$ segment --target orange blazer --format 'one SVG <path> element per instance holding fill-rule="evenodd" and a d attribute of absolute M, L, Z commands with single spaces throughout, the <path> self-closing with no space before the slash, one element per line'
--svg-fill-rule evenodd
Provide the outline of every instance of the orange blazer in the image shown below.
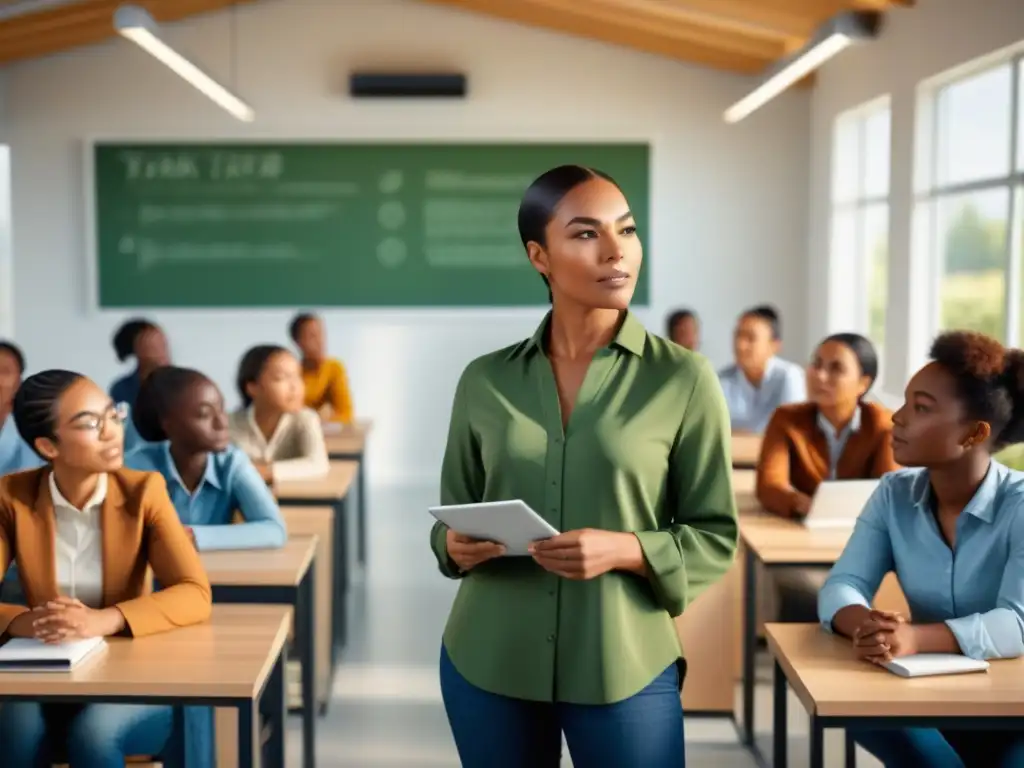
<path fill-rule="evenodd" d="M 211 613 L 211 587 L 199 557 L 174 509 L 162 475 L 123 469 L 109 474 L 107 494 L 100 513 L 103 571 L 103 607 L 116 606 L 124 616 L 129 634 L 138 637 L 206 621 Z M 0 566 L 5 573 L 13 557 L 16 561 L 28 606 L 36 607 L 58 597 L 55 561 L 55 517 L 48 483 L 49 467 L 45 467 L 0 478 Z M 0 603 L 0 636 L 14 618 L 29 609 L 22 606 Z M 149 566 L 163 589 L 152 594 L 149 590 Z"/>
<path fill-rule="evenodd" d="M 764 433 L 757 471 L 757 499 L 766 510 L 785 517 L 792 517 L 795 498 L 798 493 L 812 497 L 821 482 L 829 478 L 830 464 L 828 444 L 817 423 L 818 408 L 812 403 L 784 405 L 775 411 Z M 876 478 L 899 468 L 893 457 L 891 441 L 892 419 L 888 409 L 873 403 L 862 403 L 860 428 L 850 435 L 837 465 L 836 479 L 863 479 Z"/>

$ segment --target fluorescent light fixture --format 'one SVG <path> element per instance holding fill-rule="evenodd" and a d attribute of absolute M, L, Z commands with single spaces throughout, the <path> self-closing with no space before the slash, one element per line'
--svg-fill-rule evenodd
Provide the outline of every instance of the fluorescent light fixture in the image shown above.
<path fill-rule="evenodd" d="M 727 123 L 737 123 L 854 43 L 876 37 L 880 29 L 882 15 L 878 12 L 864 11 L 839 13 L 817 29 L 809 41 L 799 50 L 770 68 L 757 88 L 725 111 L 724 118 Z"/>
<path fill-rule="evenodd" d="M 138 45 L 240 121 L 251 122 L 255 119 L 254 109 L 167 44 L 160 38 L 158 25 L 146 10 L 134 5 L 121 5 L 114 13 L 114 27 L 119 34 Z"/>

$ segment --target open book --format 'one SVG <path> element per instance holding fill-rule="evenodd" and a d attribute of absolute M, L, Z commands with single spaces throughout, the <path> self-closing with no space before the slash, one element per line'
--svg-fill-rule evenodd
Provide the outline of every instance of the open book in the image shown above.
<path fill-rule="evenodd" d="M 106 641 L 102 636 L 83 640 L 51 645 L 32 638 L 13 638 L 0 647 L 0 672 L 19 671 L 53 671 L 57 672 L 71 670 L 86 659 L 106 647 Z"/>
<path fill-rule="evenodd" d="M 898 658 L 884 664 L 885 668 L 897 675 L 908 678 L 927 676 L 958 674 L 987 671 L 990 665 L 988 661 L 974 659 L 958 654 L 915 654 L 904 657 Z"/>

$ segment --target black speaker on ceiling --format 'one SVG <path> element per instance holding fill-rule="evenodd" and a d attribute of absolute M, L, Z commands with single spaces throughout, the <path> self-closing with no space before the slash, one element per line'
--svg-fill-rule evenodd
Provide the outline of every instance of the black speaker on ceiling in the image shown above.
<path fill-rule="evenodd" d="M 464 98 L 467 92 L 467 77 L 462 74 L 353 73 L 350 77 L 350 95 L 355 98 Z"/>

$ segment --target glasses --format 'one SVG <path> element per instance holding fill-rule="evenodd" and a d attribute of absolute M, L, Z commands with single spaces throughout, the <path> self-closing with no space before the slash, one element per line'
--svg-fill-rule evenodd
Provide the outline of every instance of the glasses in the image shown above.
<path fill-rule="evenodd" d="M 122 402 L 110 406 L 103 414 L 82 414 L 71 427 L 77 431 L 86 432 L 96 432 L 98 437 L 102 438 L 108 423 L 112 422 L 118 425 L 123 425 L 127 420 L 130 409 L 128 403 Z"/>

